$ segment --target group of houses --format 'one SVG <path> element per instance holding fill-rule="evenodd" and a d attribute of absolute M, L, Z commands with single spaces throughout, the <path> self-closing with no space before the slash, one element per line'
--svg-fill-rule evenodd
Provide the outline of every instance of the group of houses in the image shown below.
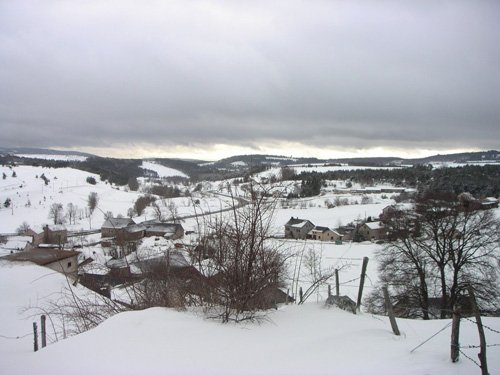
<path fill-rule="evenodd" d="M 322 226 L 316 226 L 310 221 L 292 217 L 285 225 L 285 238 L 304 239 L 334 242 L 339 245 L 344 241 L 360 240 L 379 241 L 387 238 L 387 230 L 384 224 L 380 221 L 366 221 L 347 225 L 334 229 Z"/>
<path fill-rule="evenodd" d="M 285 238 L 296 239 L 326 241 L 340 243 L 353 240 L 358 241 L 366 240 L 371 241 L 387 240 L 388 236 L 388 229 L 385 223 L 390 217 L 415 209 L 415 203 L 397 203 L 385 207 L 380 215 L 378 219 L 369 218 L 366 220 L 356 222 L 352 224 L 333 229 L 323 226 L 316 226 L 310 220 L 291 217 L 285 225 L 285 229 L 284 234 Z M 492 197 L 481 199 L 476 199 L 472 198 L 466 199 L 462 199 L 462 204 L 467 204 L 469 208 L 476 210 L 484 210 L 498 208 L 499 204 L 499 199 Z"/>
<path fill-rule="evenodd" d="M 68 237 L 68 230 L 62 225 L 45 225 L 41 231 L 37 232 L 28 228 L 18 235 L 13 235 L 7 236 L 1 245 L 2 259 L 9 261 L 30 262 L 47 267 L 55 271 L 67 274 L 72 274 L 76 275 L 78 268 L 78 251 L 63 249 Z"/>
<path fill-rule="evenodd" d="M 44 225 L 42 231 L 38 232 L 28 228 L 18 235 L 12 235 L 6 236 L 0 245 L 0 256 L 5 255 L 1 258 L 10 261 L 30 261 L 36 264 L 44 266 L 65 274 L 76 275 L 80 266 L 78 259 L 80 252 L 73 249 L 64 249 L 67 245 L 69 236 L 67 228 L 63 225 Z M 120 241 L 128 242 L 137 241 L 145 237 L 150 237 L 154 236 L 172 240 L 184 237 L 184 230 L 181 224 L 173 223 L 165 223 L 154 220 L 147 221 L 139 224 L 128 218 L 108 218 L 101 228 L 101 243 L 116 243 Z M 87 264 L 89 259 L 85 260 Z"/>
<path fill-rule="evenodd" d="M 340 244 L 344 241 L 354 240 L 356 235 L 361 236 L 362 239 L 375 241 L 386 239 L 386 229 L 383 223 L 379 221 L 366 222 L 354 225 L 345 226 L 333 229 L 323 226 L 315 226 L 310 220 L 291 217 L 289 221 L 285 225 L 285 238 L 298 239 L 304 239 L 333 242 Z"/>
<path fill-rule="evenodd" d="M 151 220 L 140 223 L 135 223 L 131 218 L 119 218 L 109 217 L 103 224 L 101 228 L 101 237 L 124 241 L 136 241 L 146 237 L 150 237 L 154 236 L 174 240 L 184 237 L 184 229 L 181 224 L 175 223 L 167 223 L 156 220 Z"/>

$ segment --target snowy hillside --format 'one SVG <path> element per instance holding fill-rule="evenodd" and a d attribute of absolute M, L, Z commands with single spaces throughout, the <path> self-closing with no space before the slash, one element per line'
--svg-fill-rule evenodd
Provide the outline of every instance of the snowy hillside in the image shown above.
<path fill-rule="evenodd" d="M 160 178 L 164 178 L 168 177 L 177 176 L 188 178 L 190 177 L 188 176 L 182 172 L 175 169 L 164 166 L 160 164 L 155 163 L 146 161 L 143 161 L 141 167 L 141 168 L 151 170 L 156 172 Z"/>
<path fill-rule="evenodd" d="M 334 308 L 328 308 L 323 305 L 324 295 L 313 298 L 304 305 L 283 305 L 277 310 L 271 310 L 262 324 L 223 324 L 206 318 L 195 310 L 181 312 L 163 308 L 154 308 L 142 311 L 119 313 L 90 331 L 64 339 L 61 333 L 63 322 L 55 316 L 48 326 L 49 345 L 34 354 L 32 350 L 32 321 L 39 321 L 42 309 L 24 310 L 28 307 L 41 307 L 45 309 L 53 303 L 63 305 L 62 293 L 69 285 L 64 276 L 35 265 L 1 263 L 0 268 L 0 315 L 3 321 L 0 331 L 0 359 L 2 374 L 30 374 L 34 369 L 41 374 L 69 373 L 74 374 L 103 373 L 137 374 L 200 374 L 416 374 L 442 375 L 479 373 L 478 367 L 462 355 L 459 363 L 452 364 L 449 359 L 450 320 L 425 321 L 397 319 L 402 336 L 393 335 L 387 318 L 363 313 L 356 315 Z M 326 264 L 337 265 L 340 258 L 346 260 L 367 255 L 371 257 L 377 246 L 373 244 L 331 245 L 322 248 Z M 479 344 L 475 323 L 464 320 L 461 327 L 461 341 L 464 353 L 475 359 L 477 350 L 464 347 Z M 489 368 L 491 375 L 500 371 L 500 346 L 489 347 Z M 484 324 L 496 331 L 500 331 L 500 318 L 484 318 Z M 499 343 L 500 334 L 487 329 L 486 336 L 488 344 Z M 356 264 L 341 275 L 343 280 L 360 274 Z M 367 285 L 369 290 L 376 266 L 370 262 Z M 355 297 L 356 289 L 342 284 L 342 292 Z M 444 328 L 442 332 L 412 353 L 413 349 Z M 87 293 L 83 287 L 72 288 L 79 296 Z M 297 249 L 303 245 L 295 242 Z"/>
<path fill-rule="evenodd" d="M 87 157 L 78 155 L 70 155 L 48 154 L 15 154 L 15 156 L 34 159 L 52 160 L 65 161 L 84 161 L 88 158 Z"/>
<path fill-rule="evenodd" d="M 104 220 L 104 212 L 111 211 L 116 215 L 120 214 L 125 215 L 128 208 L 132 207 L 139 194 L 134 192 L 127 192 L 104 182 L 100 181 L 98 175 L 70 168 L 60 168 L 56 169 L 50 168 L 26 166 L 18 166 L 11 169 L 7 167 L 0 167 L 0 174 L 5 173 L 6 178 L 0 180 L 0 203 L 4 203 L 9 198 L 12 204 L 7 208 L 2 205 L 0 212 L 0 233 L 13 233 L 25 220 L 34 230 L 39 230 L 43 224 L 51 224 L 49 216 L 50 206 L 54 203 L 62 203 L 64 210 L 69 202 L 78 207 L 77 223 L 73 225 L 68 225 L 68 229 L 74 230 L 81 229 L 100 228 Z M 88 197 L 91 192 L 97 192 L 99 200 L 98 208 L 91 217 L 87 217 L 86 210 Z M 96 181 L 96 185 L 92 185 L 86 182 L 87 177 L 93 177 Z M 49 180 L 47 185 L 42 178 L 42 173 Z"/>

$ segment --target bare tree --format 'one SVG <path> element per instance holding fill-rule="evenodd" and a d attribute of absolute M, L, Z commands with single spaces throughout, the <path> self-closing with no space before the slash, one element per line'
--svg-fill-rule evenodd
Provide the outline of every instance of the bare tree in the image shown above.
<path fill-rule="evenodd" d="M 379 255 L 381 276 L 382 282 L 390 284 L 393 296 L 417 301 L 424 318 L 429 318 L 429 297 L 440 297 L 439 317 L 443 318 L 448 317 L 460 301 L 469 283 L 476 290 L 478 299 L 482 301 L 484 307 L 497 308 L 494 304 L 500 293 L 496 281 L 498 276 L 499 238 L 499 222 L 491 211 L 476 210 L 463 206 L 459 200 L 433 196 L 428 196 L 418 202 L 416 210 L 403 213 L 388 220 L 392 240 Z"/>
<path fill-rule="evenodd" d="M 61 203 L 53 203 L 50 207 L 48 216 L 53 220 L 53 224 L 62 224 L 64 216 L 63 207 Z"/>
<path fill-rule="evenodd" d="M 214 251 L 209 263 L 210 274 L 208 280 L 208 294 L 211 298 L 212 303 L 208 309 L 210 316 L 218 318 L 223 322 L 233 321 L 252 320 L 258 317 L 258 311 L 270 307 L 273 301 L 273 294 L 277 288 L 283 285 L 286 258 L 275 242 L 269 241 L 270 226 L 275 206 L 275 199 L 268 200 L 265 194 L 259 194 L 251 187 L 252 202 L 242 208 L 238 208 L 237 200 L 233 200 L 230 218 L 220 216 L 208 224 L 211 234 L 204 246 L 209 246 Z"/>
<path fill-rule="evenodd" d="M 20 234 L 18 235 L 23 235 L 27 233 L 31 228 L 29 224 L 25 221 L 17 228 L 16 233 Z"/>
<path fill-rule="evenodd" d="M 330 279 L 335 276 L 336 270 L 337 268 L 337 272 L 349 266 L 347 263 L 342 264 L 337 267 L 332 266 L 324 267 L 323 264 L 323 254 L 321 250 L 317 250 L 312 245 L 304 256 L 303 263 L 307 280 L 307 287 L 303 293 L 302 298 L 298 304 L 302 304 L 323 286 L 327 285 Z M 301 270 L 299 268 L 299 273 L 297 277 L 300 277 Z"/>
<path fill-rule="evenodd" d="M 67 204 L 66 209 L 66 215 L 70 224 L 75 224 L 76 222 L 76 218 L 78 210 L 78 206 L 77 206 L 70 202 L 70 203 Z"/>
<path fill-rule="evenodd" d="M 88 195 L 87 203 L 91 216 L 96 208 L 97 208 L 99 200 L 98 194 L 96 192 L 92 192 Z"/>
<path fill-rule="evenodd" d="M 157 220 L 161 222 L 165 221 L 164 220 L 163 212 L 162 211 L 162 207 L 156 202 L 158 201 L 155 201 L 151 203 L 151 207 L 153 208 L 154 214 Z M 160 201 L 164 204 L 164 200 Z"/>
<path fill-rule="evenodd" d="M 91 218 L 94 211 L 97 208 L 99 199 L 98 195 L 96 192 L 92 192 L 88 195 L 87 204 L 90 212 L 89 217 L 89 225 L 91 229 Z"/>

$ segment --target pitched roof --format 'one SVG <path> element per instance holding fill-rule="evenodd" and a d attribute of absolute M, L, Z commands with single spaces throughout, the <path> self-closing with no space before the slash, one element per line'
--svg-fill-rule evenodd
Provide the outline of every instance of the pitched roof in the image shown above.
<path fill-rule="evenodd" d="M 383 229 L 385 228 L 382 222 L 378 221 L 374 222 L 366 222 L 365 224 L 368 228 L 372 230 Z"/>
<path fill-rule="evenodd" d="M 124 228 L 130 225 L 131 225 L 135 224 L 133 220 L 129 218 L 115 218 L 111 217 L 106 220 L 103 224 L 101 228 L 111 229 L 115 229 Z"/>
<path fill-rule="evenodd" d="M 146 229 L 146 227 L 144 225 L 140 224 L 133 224 L 126 227 L 125 226 L 125 231 L 129 233 L 135 233 L 139 232 L 147 230 Z"/>
<path fill-rule="evenodd" d="M 5 259 L 12 261 L 30 261 L 39 265 L 46 265 L 69 258 L 75 256 L 81 253 L 77 251 L 70 251 L 50 249 L 37 249 L 30 251 L 25 251 L 13 254 L 3 257 Z"/>
<path fill-rule="evenodd" d="M 313 223 L 308 220 L 295 218 L 291 217 L 291 218 L 285 225 L 285 226 L 289 226 L 298 227 L 298 228 L 302 227 L 307 223 L 311 223 L 309 224 L 314 225 Z"/>
<path fill-rule="evenodd" d="M 146 227 L 146 231 L 149 232 L 157 232 L 174 233 L 179 229 L 183 229 L 181 224 L 171 223 L 163 223 L 159 222 L 161 223 L 147 224 Z"/>
<path fill-rule="evenodd" d="M 62 224 L 57 224 L 53 225 L 47 225 L 48 229 L 53 232 L 60 231 L 65 231 L 68 229 Z"/>
<path fill-rule="evenodd" d="M 313 230 L 322 232 L 326 232 L 326 231 L 330 230 L 330 228 L 321 226 L 316 226 Z"/>

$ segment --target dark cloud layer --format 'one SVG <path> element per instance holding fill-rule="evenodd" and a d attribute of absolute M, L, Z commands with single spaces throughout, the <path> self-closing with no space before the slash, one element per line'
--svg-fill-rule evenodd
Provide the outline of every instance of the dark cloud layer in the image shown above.
<path fill-rule="evenodd" d="M 447 148 L 498 148 L 500 132 L 500 2 L 494 1 L 294 1 L 270 2 L 126 1 L 95 1 L 52 2 L 18 1 L 0 3 L 0 132 L 3 145 L 55 147 L 105 147 L 122 144 L 182 145 L 219 143 L 250 146 L 265 142 L 298 142 L 309 146 L 356 148 L 384 147 Z"/>

